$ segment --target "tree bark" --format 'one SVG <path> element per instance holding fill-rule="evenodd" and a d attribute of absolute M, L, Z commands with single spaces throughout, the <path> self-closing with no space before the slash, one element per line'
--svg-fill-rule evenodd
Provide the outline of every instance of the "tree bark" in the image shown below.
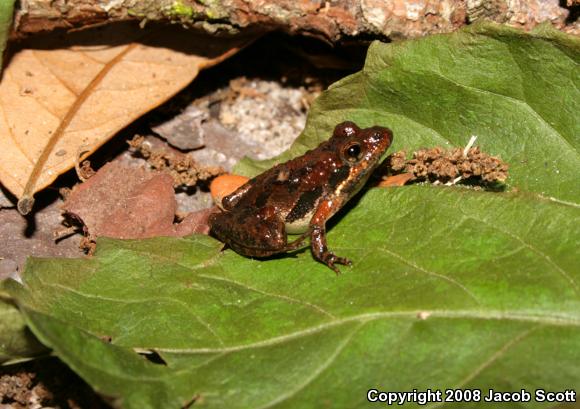
<path fill-rule="evenodd" d="M 578 22 L 566 22 L 570 10 L 560 7 L 559 0 L 294 0 L 159 0 L 155 1 L 133 0 L 21 0 L 17 11 L 14 32 L 16 36 L 24 36 L 33 33 L 61 28 L 76 28 L 98 23 L 128 20 L 140 20 L 143 25 L 150 21 L 176 22 L 191 27 L 196 27 L 212 33 L 220 32 L 235 33 L 248 28 L 267 30 L 281 30 L 291 33 L 315 36 L 334 43 L 344 38 L 364 37 L 397 39 L 419 37 L 429 34 L 453 31 L 468 23 L 485 18 L 513 26 L 530 29 L 546 20 L 558 28 L 578 34 Z"/>

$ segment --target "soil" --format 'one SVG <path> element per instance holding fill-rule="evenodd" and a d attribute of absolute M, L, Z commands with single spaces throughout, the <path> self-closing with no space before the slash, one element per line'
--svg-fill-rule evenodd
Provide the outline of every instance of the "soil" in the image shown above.
<path fill-rule="evenodd" d="M 55 358 L 47 358 L 1 368 L 0 373 L 0 409 L 38 409 L 42 408 L 99 409 L 111 408 L 108 404 L 100 397 L 80 378 L 64 364 Z"/>

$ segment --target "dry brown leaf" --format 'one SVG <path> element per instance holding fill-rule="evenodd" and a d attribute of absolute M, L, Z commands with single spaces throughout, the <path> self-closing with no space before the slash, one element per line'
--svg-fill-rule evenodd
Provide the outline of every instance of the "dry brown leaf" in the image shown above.
<path fill-rule="evenodd" d="M 407 173 L 403 173 L 401 174 L 395 175 L 387 177 L 380 182 L 378 183 L 378 187 L 387 187 L 402 186 L 406 184 L 409 180 L 413 179 L 413 174 Z"/>
<path fill-rule="evenodd" d="M 202 37 L 191 32 L 177 31 L 166 27 L 153 35 L 150 31 L 144 39 L 144 32 L 128 28 L 124 31 L 105 29 L 73 33 L 55 44 L 38 43 L 15 54 L 5 70 L 0 86 L 0 182 L 19 198 L 18 209 L 23 215 L 31 211 L 33 203 L 33 195 L 54 181 L 58 175 L 73 167 L 79 156 L 90 154 L 121 129 L 146 112 L 166 101 L 194 79 L 201 69 L 214 65 L 236 52 L 248 39 L 222 39 Z"/>
<path fill-rule="evenodd" d="M 213 199 L 215 203 L 221 203 L 222 199 L 226 196 L 232 193 L 240 187 L 250 180 L 250 179 L 244 176 L 232 174 L 225 174 L 217 177 L 213 179 L 210 185 L 210 192 Z"/>

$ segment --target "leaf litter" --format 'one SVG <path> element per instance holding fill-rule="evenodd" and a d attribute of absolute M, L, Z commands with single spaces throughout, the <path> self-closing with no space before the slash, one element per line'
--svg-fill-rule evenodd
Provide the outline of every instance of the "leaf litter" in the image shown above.
<path fill-rule="evenodd" d="M 146 167 L 141 169 L 108 163 L 83 184 L 77 186 L 67 195 L 63 209 L 66 215 L 82 225 L 86 238 L 81 245 L 92 253 L 96 237 L 127 238 L 135 239 L 159 236 L 183 236 L 195 233 L 207 234 L 210 230 L 207 222 L 209 215 L 217 209 L 211 205 L 199 210 L 185 213 L 178 210 L 173 189 L 180 191 L 203 188 L 213 179 L 225 171 L 221 166 L 203 165 L 194 159 L 193 152 L 184 152 L 152 136 L 137 135 L 128 142 L 131 155 L 146 161 Z M 152 129 L 162 133 L 167 141 L 182 148 L 188 147 L 186 137 L 191 138 L 196 147 L 205 142 L 203 137 L 205 123 L 210 120 L 209 110 L 198 109 L 193 112 L 194 105 L 189 105 L 182 114 L 167 123 Z M 273 83 L 256 82 L 241 78 L 229 83 L 238 85 L 221 101 L 220 120 L 224 109 L 236 121 L 225 126 L 231 126 L 247 117 L 253 111 L 249 109 L 252 100 L 258 100 L 260 105 L 267 106 L 264 95 L 251 92 L 240 91 L 240 84 L 259 84 L 269 90 L 276 89 L 282 97 L 284 90 Z M 270 137 L 273 144 L 289 146 L 291 139 L 284 135 L 295 136 L 297 131 L 293 134 L 283 130 Z M 295 117 L 275 110 L 261 126 L 266 129 L 265 123 L 284 116 Z M 276 152 L 270 152 L 270 145 L 260 147 L 261 157 L 274 156 Z M 243 106 L 235 108 L 241 95 L 244 100 Z M 80 165 L 83 175 L 93 171 Z M 269 96 L 269 100 L 278 101 L 281 97 Z M 255 148 L 251 148 L 250 155 L 255 156 Z M 295 100 L 297 91 L 289 95 Z M 299 117 L 303 122 L 304 114 L 302 110 Z M 192 127 L 196 127 L 199 131 L 191 133 Z M 261 142 L 265 142 L 264 136 L 259 136 Z M 170 130 L 176 131 L 170 137 Z M 241 152 L 238 145 L 236 154 Z M 178 135 L 185 134 L 185 138 Z"/>
<path fill-rule="evenodd" d="M 2 265 L 6 275 L 17 274 L 27 256 L 48 257 L 79 257 L 83 253 L 78 249 L 79 232 L 87 236 L 80 243 L 84 250 L 93 248 L 95 238 L 104 232 L 113 237 L 137 237 L 153 234 L 182 236 L 192 232 L 207 233 L 207 216 L 213 211 L 213 202 L 205 185 L 212 175 L 219 174 L 222 168 L 228 170 L 245 155 L 254 156 L 266 153 L 264 146 L 252 141 L 246 142 L 248 135 L 240 133 L 235 123 L 225 125 L 220 122 L 221 111 L 225 109 L 236 117 L 239 122 L 252 120 L 251 100 L 262 108 L 271 105 L 287 106 L 289 98 L 296 98 L 294 89 L 299 89 L 305 100 L 310 100 L 317 88 L 316 72 L 310 72 L 306 88 L 294 85 L 302 83 L 300 77 L 287 84 L 282 80 L 271 79 L 271 74 L 259 72 L 261 66 L 249 64 L 265 54 L 264 48 L 271 49 L 274 40 L 268 39 L 260 44 L 211 71 L 201 73 L 204 79 L 195 82 L 185 91 L 137 123 L 138 135 L 145 135 L 135 147 L 111 159 L 115 148 L 110 144 L 100 151 L 96 157 L 97 168 L 110 161 L 124 163 L 127 172 L 134 172 L 133 168 L 142 167 L 149 173 L 157 169 L 168 173 L 173 178 L 172 185 L 176 190 L 174 199 L 164 194 L 159 205 L 165 209 L 156 215 L 159 224 L 153 223 L 145 208 L 145 216 L 122 221 L 117 230 L 104 228 L 103 221 L 127 211 L 115 209 L 115 205 L 125 206 L 124 199 L 116 202 L 100 218 L 90 200 L 83 206 L 78 198 L 75 204 L 75 216 L 67 216 L 62 227 L 62 200 L 46 205 L 56 199 L 55 190 L 64 185 L 63 193 L 74 183 L 70 172 L 54 184 L 50 191 L 43 192 L 38 206 L 32 216 L 23 219 L 14 208 L 14 198 L 9 193 L 0 216 L 6 223 L 1 223 L 0 234 Z M 273 129 L 278 139 L 284 139 L 289 145 L 297 133 L 285 124 L 285 120 L 304 121 L 305 111 L 277 109 L 276 114 L 261 118 L 258 122 L 263 129 Z M 96 171 L 92 169 L 88 161 L 82 161 L 83 151 L 74 158 L 77 177 L 89 181 Z M 177 150 L 160 140 L 155 134 L 174 137 L 187 144 Z M 275 92 L 265 93 L 267 99 L 242 90 L 255 85 Z M 117 183 L 111 182 L 108 194 L 102 185 L 102 198 L 118 197 Z M 119 138 L 129 139 L 136 134 L 129 129 L 122 132 Z M 189 137 L 196 149 L 186 152 Z M 126 226 L 132 223 L 145 223 L 145 226 Z M 251 79 L 238 75 L 242 69 Z M 293 69 L 292 76 L 306 71 Z M 202 139 L 191 138 L 201 132 Z M 237 104 L 240 98 L 245 99 L 244 104 Z M 94 187 L 82 193 L 89 195 Z M 293 68 L 301 64 L 293 60 Z M 173 213 L 175 199 L 178 209 Z M 169 138 L 169 143 L 175 143 L 175 138 Z M 268 69 L 277 69 L 274 64 Z M 60 150 L 54 154 L 62 155 Z"/>
<path fill-rule="evenodd" d="M 129 167 L 119 162 L 111 162 L 102 167 L 97 173 L 85 182 L 74 187 L 66 197 L 63 209 L 66 215 L 81 223 L 85 234 L 91 242 L 100 236 L 124 239 L 139 239 L 158 236 L 182 236 L 206 231 L 203 215 L 209 216 L 208 209 L 199 214 L 191 213 L 178 223 L 174 223 L 176 217 L 177 205 L 174 192 L 175 181 L 169 173 L 149 170 L 141 167 Z"/>
<path fill-rule="evenodd" d="M 234 38 L 217 41 L 206 41 L 197 34 L 167 28 L 157 31 L 144 31 L 133 25 L 126 25 L 122 31 L 118 26 L 72 33 L 63 38 L 49 40 L 41 39 L 16 52 L 7 66 L 0 84 L 0 104 L 3 114 L 0 118 L 0 181 L 19 199 L 18 208 L 22 214 L 30 213 L 34 202 L 33 195 L 53 182 L 57 176 L 72 168 L 80 153 L 92 153 L 120 130 L 148 111 L 169 99 L 194 79 L 201 69 L 217 64 L 243 47 L 252 38 Z M 188 35 L 188 41 L 182 41 L 184 35 Z M 119 44 L 119 38 L 124 38 L 123 43 Z"/>
<path fill-rule="evenodd" d="M 145 132 L 138 132 L 146 135 L 144 142 L 148 142 L 157 157 L 160 151 L 166 152 L 168 156 L 178 153 L 184 155 L 183 150 L 195 149 L 184 154 L 193 158 L 195 162 L 229 169 L 245 155 L 256 157 L 256 154 L 272 156 L 260 143 L 245 140 L 252 134 L 240 134 L 235 121 L 248 121 L 253 119 L 250 100 L 237 105 L 238 99 L 252 100 L 262 108 L 274 104 L 283 107 L 288 103 L 284 99 L 291 97 L 295 100 L 296 95 L 290 95 L 296 85 L 286 83 L 287 79 L 277 79 L 261 80 L 259 75 L 249 80 L 244 76 L 232 81 L 220 90 L 210 89 L 205 96 L 190 103 L 184 111 L 188 111 L 190 107 L 203 110 L 201 117 L 189 114 L 195 121 L 179 123 L 172 129 L 152 126 L 153 133 L 163 137 L 174 136 L 176 138 L 166 138 L 171 145 L 178 148 L 173 150 L 156 137 Z M 13 258 L 17 260 L 17 267 L 22 267 L 26 256 L 54 257 L 78 257 L 82 255 L 78 247 L 78 235 L 66 236 L 74 231 L 78 231 L 79 220 L 75 224 L 76 228 L 55 229 L 60 223 L 62 201 L 53 201 L 55 189 L 51 188 L 39 194 L 39 202 L 32 215 L 25 219 L 19 215 L 14 207 L 14 198 L 8 194 L 5 205 L 10 209 L 2 209 L 0 216 L 10 217 L 13 222 L 6 224 L 0 222 L 0 242 L 22 250 L 17 257 L 2 244 L 2 256 L 8 256 L 5 264 L 11 276 L 15 273 Z M 204 233 L 207 226 L 207 217 L 214 209 L 210 203 L 201 210 L 183 211 L 192 207 L 192 198 L 204 195 L 197 185 L 192 192 L 183 186 L 177 188 L 177 210 L 171 223 L 166 208 L 173 209 L 171 200 L 165 195 L 161 200 L 166 209 L 161 212 L 163 216 L 158 224 L 152 223 L 165 234 L 182 236 L 192 232 Z M 292 123 L 304 122 L 305 112 L 301 109 L 276 109 L 275 115 L 263 116 L 257 122 L 262 129 L 270 129 L 287 147 L 298 133 L 292 126 L 288 126 L 285 121 L 291 119 Z M 154 163 L 161 164 L 160 168 L 171 169 L 173 160 L 166 160 L 166 153 L 162 154 L 162 160 L 151 161 L 139 152 L 126 152 L 111 161 L 124 165 L 125 172 L 134 172 L 136 168 L 143 168 L 147 174 L 153 173 Z M 100 220 L 85 207 L 81 213 L 90 221 L 88 226 L 79 223 L 87 236 L 81 243 L 87 249 L 94 248 L 95 235 L 92 234 L 92 226 L 102 227 Z M 88 161 L 82 161 L 82 151 L 78 151 L 74 156 L 77 174 L 88 183 L 102 168 L 94 171 Z M 235 69 L 225 68 L 226 72 L 231 71 L 238 76 L 241 68 L 248 75 L 247 67 L 260 67 L 250 55 L 239 60 Z M 312 92 L 319 88 L 316 77 L 311 77 L 306 88 L 299 87 L 303 101 L 310 101 L 313 97 Z M 215 88 L 216 78 L 224 78 L 224 70 L 220 66 L 211 73 L 202 73 L 206 78 L 203 83 Z M 234 122 L 225 125 L 220 122 L 220 113 L 223 106 L 237 103 L 236 107 L 227 108 L 236 118 Z M 261 95 L 245 92 L 244 88 L 251 87 L 248 83 L 257 83 L 271 91 Z M 71 186 L 70 180 L 73 175 L 70 171 L 65 180 L 61 179 L 52 186 L 57 188 L 63 184 Z M 198 128 L 202 129 L 202 140 L 192 142 L 188 141 Z M 111 150 L 110 145 L 103 148 L 97 156 L 109 156 Z M 22 236 L 22 232 L 29 229 L 34 232 L 34 239 Z M 300 62 L 292 61 L 292 76 L 297 74 L 296 67 Z M 52 203 L 49 207 L 45 206 L 49 190 Z M 61 158 L 66 152 L 60 149 L 54 153 Z M 253 54 L 265 55 L 263 46 Z M 109 194 L 113 194 L 116 184 L 110 184 Z M 4 237 L 1 234 L 8 226 L 13 226 Z M 232 84 L 242 84 L 241 88 L 229 89 Z M 180 119 L 181 114 L 172 112 L 173 119 Z M 142 218 L 148 222 L 152 218 L 148 215 Z M 27 384 L 22 387 L 32 389 L 34 385 Z M 119 229 L 122 236 L 128 233 L 123 229 Z M 266 44 L 269 50 L 272 42 L 270 39 Z M 41 247 L 45 245 L 51 248 L 45 251 Z M 197 88 L 199 83 L 195 82 L 192 88 Z M 140 230 L 133 226 L 129 231 Z M 37 238 L 41 228 L 43 235 Z M 45 217 L 50 210 L 50 219 Z M 269 70 L 276 65 L 268 65 Z M 107 213 L 105 217 L 115 217 Z M 135 189 L 133 193 L 142 194 Z M 65 395 L 57 390 L 56 394 Z M 100 160 L 96 160 L 96 164 L 100 165 Z M 150 121 L 147 117 L 142 122 Z M 59 240 L 54 241 L 55 234 Z M 199 142 L 203 143 L 203 147 L 199 146 Z M 175 186 L 175 178 L 171 184 Z M 142 223 L 138 218 L 135 222 Z M 119 135 L 128 139 L 126 135 Z M 158 111 L 166 109 L 162 107 Z M 120 172 L 113 176 L 119 176 Z"/>
<path fill-rule="evenodd" d="M 141 238 L 157 236 L 181 236 L 197 233 L 208 234 L 207 218 L 216 210 L 211 201 L 200 204 L 190 211 L 184 211 L 183 194 L 203 197 L 212 179 L 221 174 L 245 154 L 254 157 L 276 156 L 269 147 L 272 143 L 278 146 L 288 146 L 299 132 L 298 126 L 304 123 L 305 116 L 304 101 L 311 100 L 311 92 L 302 87 L 296 89 L 270 81 L 238 77 L 228 82 L 227 87 L 193 100 L 180 112 L 160 124 L 152 124 L 151 130 L 165 139 L 167 143 L 152 135 L 136 135 L 128 141 L 131 163 L 143 168 L 107 164 L 83 184 L 75 187 L 66 198 L 63 210 L 72 225 L 81 226 L 85 238 L 81 243 L 85 250 L 93 251 L 96 238 L 102 236 L 116 238 Z M 252 122 L 254 127 L 245 133 L 238 128 L 238 124 Z M 93 172 L 82 165 L 77 167 L 85 174 Z M 269 129 L 271 144 L 266 143 L 265 131 Z M 234 158 L 232 163 L 222 161 L 221 157 Z M 171 195 L 170 185 L 175 189 L 177 195 Z M 152 198 L 157 198 L 154 204 L 146 206 Z M 256 111 L 264 113 L 258 118 L 254 115 Z M 251 140 L 256 134 L 259 140 Z M 223 117 L 231 118 L 224 122 Z M 256 126 L 263 130 L 257 132 Z M 159 175 L 168 175 L 171 179 Z"/>

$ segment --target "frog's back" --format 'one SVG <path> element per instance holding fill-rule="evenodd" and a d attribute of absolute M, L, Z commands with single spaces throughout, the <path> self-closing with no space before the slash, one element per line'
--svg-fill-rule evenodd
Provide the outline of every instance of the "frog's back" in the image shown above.
<path fill-rule="evenodd" d="M 248 182 L 251 186 L 236 205 L 236 207 L 261 209 L 267 206 L 272 206 L 283 221 L 287 224 L 290 233 L 299 233 L 306 229 L 314 211 L 322 199 L 332 193 L 338 184 L 348 177 L 349 169 L 345 167 L 328 140 L 306 154 L 274 167 Z"/>

